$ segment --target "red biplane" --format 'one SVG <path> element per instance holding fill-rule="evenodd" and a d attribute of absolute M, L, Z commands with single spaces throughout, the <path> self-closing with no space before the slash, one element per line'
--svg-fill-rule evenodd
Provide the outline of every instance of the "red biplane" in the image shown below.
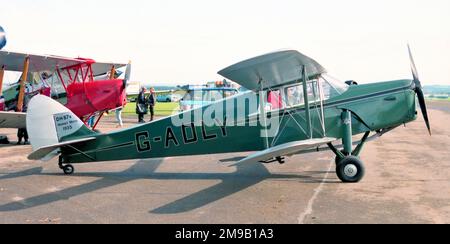
<path fill-rule="evenodd" d="M 104 111 L 113 110 L 126 104 L 126 85 L 130 78 L 131 64 L 127 65 L 124 79 L 117 79 L 117 69 L 125 66 L 125 64 L 111 63 L 98 63 L 91 59 L 79 58 L 68 58 L 49 55 L 51 56 L 37 55 L 0 51 L 0 88 L 3 81 L 3 72 L 8 71 L 23 72 L 16 90 L 15 100 L 17 109 L 15 113 L 7 112 L 0 112 L 0 128 L 23 128 L 25 125 L 25 114 L 22 113 L 23 101 L 26 93 L 39 93 L 56 98 L 66 97 L 62 103 L 86 123 L 93 116 L 99 113 L 93 129 L 95 128 L 102 116 Z M 39 74 L 33 77 L 40 77 L 41 86 L 31 91 L 25 91 L 30 74 Z M 55 86 L 59 86 L 63 88 L 62 92 L 55 92 Z"/>

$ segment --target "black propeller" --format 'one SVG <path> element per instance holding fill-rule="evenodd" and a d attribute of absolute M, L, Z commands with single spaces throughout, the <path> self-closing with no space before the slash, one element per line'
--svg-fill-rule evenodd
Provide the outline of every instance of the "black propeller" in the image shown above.
<path fill-rule="evenodd" d="M 419 79 L 419 77 L 415 63 L 412 54 L 410 46 L 408 44 L 408 48 L 411 64 L 412 73 L 415 85 L 415 91 L 418 97 L 419 104 L 421 109 L 422 113 L 424 119 L 430 135 L 431 135 L 431 129 L 428 114 L 424 96 L 421 83 Z"/>

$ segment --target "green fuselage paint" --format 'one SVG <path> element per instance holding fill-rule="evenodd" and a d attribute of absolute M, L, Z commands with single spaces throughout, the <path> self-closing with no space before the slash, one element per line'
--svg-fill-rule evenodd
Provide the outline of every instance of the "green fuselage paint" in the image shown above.
<path fill-rule="evenodd" d="M 69 147 L 61 147 L 61 155 L 66 162 L 75 163 L 98 161 L 106 161 L 194 155 L 239 152 L 257 151 L 266 149 L 266 141 L 274 141 L 275 136 L 271 138 L 265 138 L 261 136 L 262 125 L 258 106 L 254 109 L 245 109 L 245 113 L 235 119 L 241 123 L 228 123 L 226 116 L 230 114 L 236 114 L 237 107 L 246 105 L 237 103 L 238 99 L 246 96 L 255 95 L 248 92 L 227 99 L 236 106 L 223 110 L 224 116 L 223 120 L 214 125 L 206 125 L 201 121 L 195 121 L 178 126 L 173 125 L 172 116 L 149 123 L 107 134 L 95 134 L 96 140 L 73 145 L 77 150 L 82 151 L 84 155 Z M 280 129 L 272 146 L 276 146 L 289 142 L 309 139 L 311 135 L 308 131 L 302 131 L 298 129 L 298 122 L 304 129 L 311 123 L 312 138 L 323 138 L 323 123 L 328 137 L 343 138 L 345 132 L 354 135 L 396 126 L 413 121 L 416 117 L 415 93 L 411 86 L 412 80 L 400 80 L 387 82 L 351 86 L 344 93 L 326 100 L 322 101 L 324 121 L 320 119 L 323 113 L 315 112 L 318 102 L 309 101 L 310 119 L 305 122 L 305 105 L 280 110 L 270 118 L 278 116 L 281 122 Z M 341 117 L 343 111 L 349 111 L 347 121 L 352 122 L 351 131 L 345 131 L 343 121 Z M 205 112 L 212 104 L 195 110 L 185 112 L 181 115 L 198 112 Z M 287 113 L 292 119 L 282 119 Z M 255 119 L 257 123 L 251 124 Z"/>

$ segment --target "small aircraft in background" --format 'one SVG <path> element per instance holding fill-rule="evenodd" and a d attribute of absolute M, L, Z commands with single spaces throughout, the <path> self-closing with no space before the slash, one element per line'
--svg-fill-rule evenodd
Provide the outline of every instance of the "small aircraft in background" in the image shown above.
<path fill-rule="evenodd" d="M 141 86 L 141 84 L 137 82 L 132 84 L 127 88 L 127 100 L 131 102 L 136 102 L 137 99 L 142 87 L 145 87 L 146 89 L 145 95 L 148 96 L 150 93 L 150 89 L 144 85 Z M 185 91 L 180 89 L 173 89 L 169 90 L 155 90 L 155 93 L 157 97 L 157 100 L 160 96 L 164 96 L 169 97 L 174 94 L 185 94 Z M 162 100 L 158 100 L 159 103 L 160 102 L 171 102 L 173 101 Z M 181 96 L 183 95 L 178 95 Z"/>
<path fill-rule="evenodd" d="M 44 96 L 38 95 L 31 100 L 27 116 L 27 125 L 33 150 L 28 158 L 32 160 L 48 160 L 59 155 L 59 165 L 66 175 L 75 172 L 72 164 L 93 162 L 194 155 L 259 151 L 236 163 L 284 163 L 286 157 L 298 154 L 330 150 L 336 155 L 336 174 L 342 182 L 358 182 L 363 178 L 365 170 L 364 165 L 359 156 L 365 143 L 417 118 L 416 101 L 417 96 L 428 129 L 431 134 L 429 121 L 421 84 L 409 49 L 413 80 L 407 79 L 360 85 L 347 85 L 328 76 L 325 69 L 314 60 L 294 50 L 287 50 L 259 56 L 233 65 L 218 72 L 224 77 L 238 83 L 250 91 L 208 105 L 166 118 L 131 128 L 107 134 L 100 134 L 88 129 L 74 114 L 60 104 Z M 214 112 L 215 124 L 206 124 L 206 115 L 211 108 Z M 274 133 L 268 133 L 268 121 L 278 121 L 275 127 Z M 359 142 L 353 142 L 353 135 L 364 134 Z M 195 118 L 179 124 L 173 122 L 183 118 Z M 197 112 L 204 117 L 194 117 Z M 248 106 L 254 102 L 258 106 Z M 337 145 L 341 139 L 343 145 Z"/>
<path fill-rule="evenodd" d="M 94 115 L 99 114 L 97 119 L 93 128 L 94 130 L 102 116 L 104 111 L 112 110 L 126 105 L 126 97 L 125 90 L 131 74 L 131 64 L 126 65 L 117 63 L 99 63 L 91 59 L 81 58 L 71 58 L 49 55 L 37 55 L 4 51 L 0 51 L 0 87 L 2 87 L 4 74 L 5 71 L 23 72 L 18 83 L 13 85 L 3 93 L 0 88 L 0 95 L 4 94 L 3 99 L 0 103 L 0 128 L 24 128 L 26 124 L 26 120 L 25 113 L 21 113 L 24 101 L 26 95 L 32 96 L 38 94 L 45 95 L 56 99 L 62 103 L 78 117 L 82 119 L 85 123 Z M 127 66 L 124 79 L 118 79 L 118 69 Z M 5 112 L 4 110 L 12 106 L 16 107 L 16 112 Z"/>

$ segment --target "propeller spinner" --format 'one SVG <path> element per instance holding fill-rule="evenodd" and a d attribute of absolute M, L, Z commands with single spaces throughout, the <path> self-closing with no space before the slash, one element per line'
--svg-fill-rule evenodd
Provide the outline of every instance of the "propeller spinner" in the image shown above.
<path fill-rule="evenodd" d="M 412 74 L 413 76 L 413 80 L 415 84 L 415 91 L 418 97 L 419 104 L 422 112 L 423 117 L 425 121 L 429 133 L 431 136 L 431 128 L 428 115 L 425 99 L 422 87 L 417 70 L 413 57 L 410 46 L 408 44 L 408 49 L 410 58 Z"/>

